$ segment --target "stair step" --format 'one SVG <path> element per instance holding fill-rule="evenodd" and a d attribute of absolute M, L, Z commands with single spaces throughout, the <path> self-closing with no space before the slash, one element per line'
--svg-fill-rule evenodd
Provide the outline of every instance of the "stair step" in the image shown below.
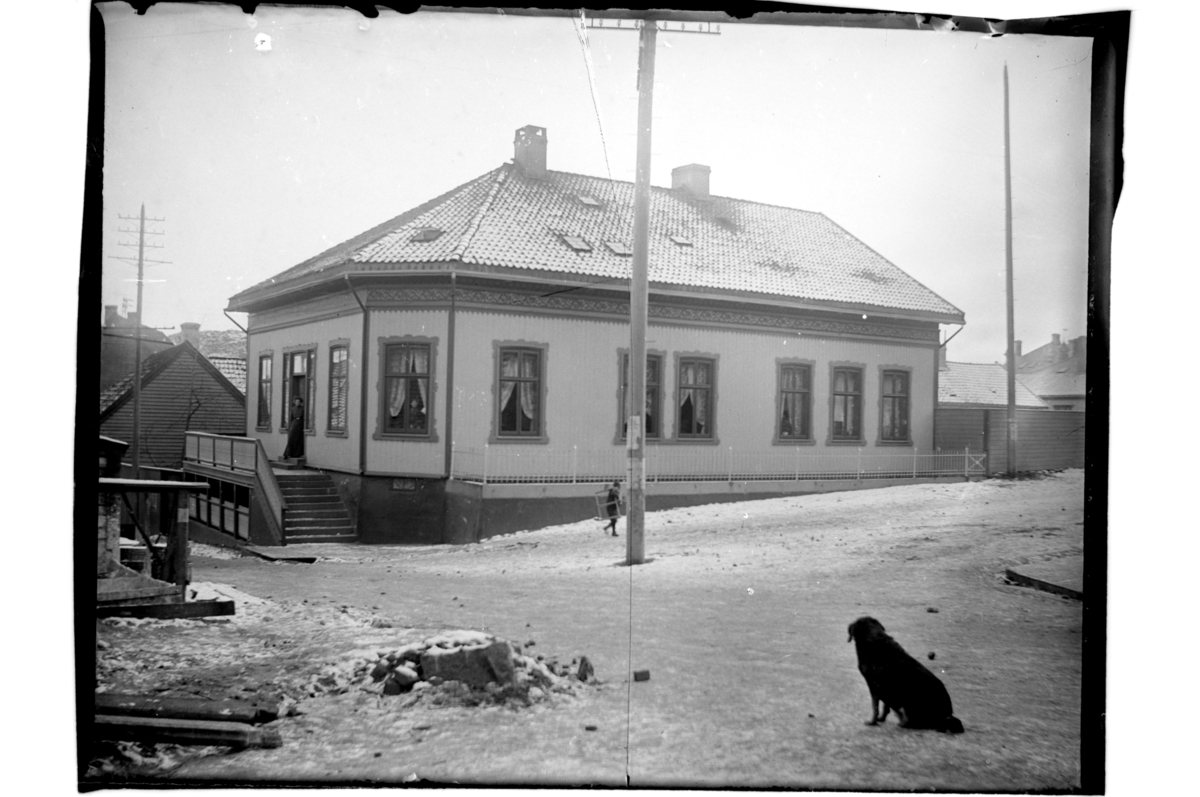
<path fill-rule="evenodd" d="M 337 505 L 322 504 L 314 506 L 302 507 L 289 506 L 287 516 L 288 519 L 300 517 L 312 518 L 321 517 L 348 517 L 348 514 L 344 507 Z"/>
<path fill-rule="evenodd" d="M 298 544 L 319 543 L 354 543 L 358 541 L 358 537 L 354 534 L 289 535 L 286 538 L 286 543 L 294 545 Z"/>
<path fill-rule="evenodd" d="M 287 521 L 283 523 L 283 527 L 288 529 L 297 528 L 312 528 L 330 526 L 352 528 L 349 517 L 343 515 L 340 517 L 288 517 Z"/>
<path fill-rule="evenodd" d="M 332 504 L 337 505 L 341 503 L 338 496 L 317 495 L 317 496 L 300 495 L 298 496 L 284 496 L 287 498 L 289 505 L 303 505 L 310 504 L 315 506 L 320 505 L 328 505 Z"/>
<path fill-rule="evenodd" d="M 322 524 L 291 526 L 286 527 L 284 535 L 285 539 L 290 539 L 294 536 L 298 535 L 302 536 L 315 534 L 324 535 L 356 535 L 357 531 L 352 525 L 340 523 L 323 523 Z"/>

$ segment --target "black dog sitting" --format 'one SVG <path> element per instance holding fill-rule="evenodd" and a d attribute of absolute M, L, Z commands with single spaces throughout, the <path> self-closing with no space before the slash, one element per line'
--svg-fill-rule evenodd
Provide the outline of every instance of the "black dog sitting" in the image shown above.
<path fill-rule="evenodd" d="M 938 677 L 910 655 L 887 633 L 880 622 L 870 617 L 861 617 L 849 626 L 849 641 L 855 641 L 859 669 L 868 685 L 872 701 L 872 719 L 866 724 L 875 725 L 886 720 L 889 710 L 895 710 L 902 728 L 917 729 L 933 729 L 944 732 L 960 733 L 964 731 L 962 723 L 954 716 L 950 696 Z M 879 703 L 883 703 L 883 713 L 879 713 Z"/>

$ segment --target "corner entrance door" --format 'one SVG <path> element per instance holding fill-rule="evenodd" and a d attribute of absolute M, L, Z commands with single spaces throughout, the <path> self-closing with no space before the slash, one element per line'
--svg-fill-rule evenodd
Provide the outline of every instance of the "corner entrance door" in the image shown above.
<path fill-rule="evenodd" d="M 304 400 L 304 430 L 309 431 L 313 425 L 312 420 L 315 416 L 311 403 L 314 396 L 310 393 L 312 371 L 316 352 L 309 350 L 285 354 L 285 366 L 286 380 L 284 392 L 284 418 L 290 423 L 293 402 L 297 398 Z"/>

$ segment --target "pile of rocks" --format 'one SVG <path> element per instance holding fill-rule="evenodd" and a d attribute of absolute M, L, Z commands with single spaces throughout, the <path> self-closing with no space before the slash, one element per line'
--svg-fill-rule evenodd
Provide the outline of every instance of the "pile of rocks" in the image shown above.
<path fill-rule="evenodd" d="M 590 662 L 584 655 L 562 665 L 556 658 L 528 654 L 526 650 L 535 644 L 531 639 L 524 647 L 482 632 L 462 630 L 441 634 L 388 651 L 378 651 L 373 655 L 354 654 L 337 664 L 329 665 L 311 679 L 309 695 L 343 694 L 352 690 L 362 690 L 386 696 L 410 695 L 407 705 L 428 697 L 434 704 L 453 703 L 471 705 L 506 702 L 514 699 L 526 705 L 545 699 L 552 693 L 575 694 L 575 685 L 596 681 Z"/>

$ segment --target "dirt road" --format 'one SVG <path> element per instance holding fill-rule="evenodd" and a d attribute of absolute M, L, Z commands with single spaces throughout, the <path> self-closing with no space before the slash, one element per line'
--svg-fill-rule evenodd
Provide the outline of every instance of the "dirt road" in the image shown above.
<path fill-rule="evenodd" d="M 181 693 L 301 695 L 303 683 L 324 664 L 355 650 L 385 649 L 442 629 L 479 629 L 567 660 L 586 653 L 602 683 L 527 708 L 412 706 L 362 693 L 301 699 L 299 715 L 278 721 L 284 748 L 197 757 L 152 776 L 172 780 L 425 780 L 479 784 L 596 784 L 625 787 L 686 786 L 986 790 L 1062 789 L 1078 786 L 1082 604 L 1004 583 L 1004 567 L 1082 550 L 1083 473 L 1068 472 L 1036 480 L 922 485 L 672 510 L 647 516 L 646 565 L 623 567 L 625 538 L 612 539 L 593 521 L 511 535 L 464 547 L 310 546 L 323 558 L 314 565 L 193 557 L 194 580 L 230 585 L 268 602 L 239 604 L 237 620 L 226 624 L 179 621 L 103 627 L 100 682 L 112 690 L 156 688 Z M 864 725 L 871 707 L 845 627 L 860 615 L 872 615 L 946 683 L 967 733 L 957 736 Z M 630 672 L 645 669 L 651 680 L 631 683 Z"/>

